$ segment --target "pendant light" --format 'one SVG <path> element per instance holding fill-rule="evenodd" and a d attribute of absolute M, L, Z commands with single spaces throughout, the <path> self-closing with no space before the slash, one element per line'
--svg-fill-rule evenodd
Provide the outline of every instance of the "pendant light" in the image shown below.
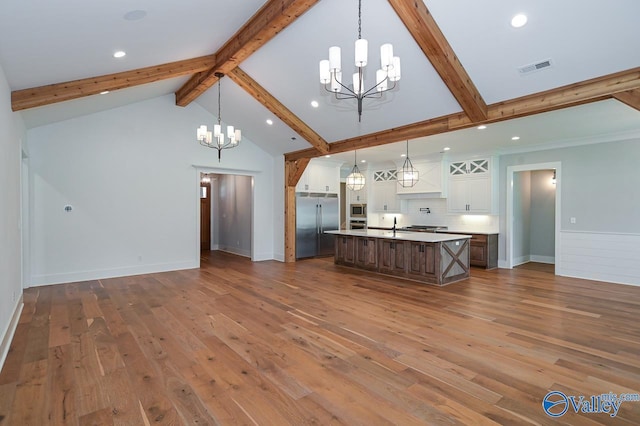
<path fill-rule="evenodd" d="M 336 100 L 351 99 L 357 99 L 358 122 L 361 120 L 363 105 L 363 100 L 369 98 L 382 98 L 383 93 L 394 89 L 401 77 L 400 58 L 393 53 L 393 47 L 391 43 L 386 43 L 380 46 L 380 62 L 381 66 L 376 73 L 376 84 L 366 89 L 364 78 L 364 69 L 367 64 L 368 52 L 368 41 L 362 38 L 362 0 L 358 0 L 358 38 L 355 43 L 355 65 L 357 69 L 352 78 L 353 86 L 351 87 L 342 83 L 342 74 L 341 49 L 337 46 L 329 47 L 329 59 L 321 60 L 319 64 L 320 81 L 327 92 L 333 93 Z"/>
<path fill-rule="evenodd" d="M 418 182 L 419 178 L 419 174 L 418 170 L 414 168 L 411 161 L 409 157 L 408 143 L 408 139 L 406 142 L 406 156 L 405 161 L 401 170 L 399 170 L 397 179 L 399 184 L 403 187 L 412 187 Z"/>
<path fill-rule="evenodd" d="M 350 174 L 346 177 L 346 186 L 348 190 L 354 191 L 358 191 L 362 189 L 365 185 L 365 177 L 360 171 L 357 165 L 356 151 L 354 149 L 354 165 L 352 169 Z"/>
<path fill-rule="evenodd" d="M 217 124 L 214 125 L 213 131 L 209 131 L 206 125 L 202 125 L 197 128 L 197 139 L 201 145 L 209 148 L 213 148 L 217 149 L 219 162 L 221 161 L 221 151 L 224 149 L 228 149 L 237 147 L 241 140 L 241 131 L 233 126 L 229 125 L 225 134 L 222 128 L 221 121 L 221 98 L 220 81 L 224 75 L 223 73 L 217 73 L 214 74 L 218 79 L 218 111 Z"/>

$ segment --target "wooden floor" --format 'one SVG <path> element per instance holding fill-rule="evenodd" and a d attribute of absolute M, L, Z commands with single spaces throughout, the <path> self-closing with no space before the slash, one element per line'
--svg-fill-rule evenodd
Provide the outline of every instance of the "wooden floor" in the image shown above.
<path fill-rule="evenodd" d="M 440 288 L 335 266 L 329 258 L 286 264 L 273 261 L 254 263 L 237 256 L 216 252 L 204 256 L 201 270 L 180 271 L 36 288 L 25 291 L 25 306 L 7 361 L 0 375 L 0 425 L 143 425 L 147 424 L 370 425 L 599 424 L 640 425 L 640 402 L 624 402 L 616 418 L 605 414 L 575 414 L 572 410 L 555 420 L 543 412 L 542 399 L 552 389 L 573 396 L 640 392 L 640 288 L 558 277 L 544 271 L 525 269 L 485 271 L 473 268 L 471 279 Z"/>

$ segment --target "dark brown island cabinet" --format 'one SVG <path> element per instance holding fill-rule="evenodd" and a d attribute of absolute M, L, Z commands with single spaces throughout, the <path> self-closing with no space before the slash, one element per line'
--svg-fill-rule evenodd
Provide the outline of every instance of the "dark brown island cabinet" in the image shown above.
<path fill-rule="evenodd" d="M 475 233 L 453 232 L 446 231 L 447 234 L 460 234 L 471 235 L 470 246 L 470 265 L 487 269 L 493 269 L 498 267 L 498 233 Z"/>
<path fill-rule="evenodd" d="M 379 230 L 360 230 L 346 231 L 327 231 L 335 235 L 335 257 L 333 261 L 337 264 L 437 285 L 443 285 L 469 278 L 470 257 L 471 248 L 469 235 L 431 234 L 407 232 L 394 232 Z"/>

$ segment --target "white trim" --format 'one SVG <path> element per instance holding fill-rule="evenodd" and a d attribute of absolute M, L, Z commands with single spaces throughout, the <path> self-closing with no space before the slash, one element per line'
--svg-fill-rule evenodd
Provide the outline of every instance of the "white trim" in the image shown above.
<path fill-rule="evenodd" d="M 196 258 L 198 259 L 198 267 L 200 267 L 200 225 L 201 221 L 200 212 L 200 173 L 230 175 L 234 175 L 247 176 L 251 178 L 251 243 L 250 254 L 245 257 L 250 257 L 251 261 L 265 260 L 261 257 L 257 257 L 255 250 L 255 226 L 254 221 L 257 216 L 256 212 L 255 191 L 255 178 L 263 172 L 253 170 L 231 169 L 219 168 L 208 166 L 197 165 L 193 165 L 196 171 L 196 177 L 197 183 L 194 192 L 196 196 L 196 239 L 197 243 L 195 249 Z"/>
<path fill-rule="evenodd" d="M 559 162 L 551 162 L 521 165 L 515 166 L 508 166 L 506 180 L 507 187 L 506 192 L 507 215 L 506 220 L 506 242 L 505 246 L 506 250 L 506 268 L 512 269 L 514 265 L 513 252 L 513 201 L 514 197 L 513 190 L 513 185 L 514 173 L 525 171 L 543 170 L 556 169 L 555 218 L 555 254 L 556 258 L 555 269 L 555 274 L 562 270 L 561 259 L 559 255 L 561 252 L 561 240 L 560 236 L 561 220 L 561 181 L 561 164 L 563 163 Z"/>
<path fill-rule="evenodd" d="M 520 265 L 525 264 L 531 261 L 531 260 L 530 256 L 523 256 L 515 258 L 514 258 L 512 263 L 512 267 L 515 267 Z"/>
<path fill-rule="evenodd" d="M 547 256 L 531 255 L 530 257 L 530 261 L 532 262 L 550 264 L 555 264 L 556 260 L 555 261 L 556 257 L 554 256 Z"/>
<path fill-rule="evenodd" d="M 191 260 L 180 262 L 154 264 L 117 268 L 67 273 L 59 274 L 33 275 L 31 286 L 40 286 L 93 280 L 145 274 L 188 269 L 194 269 L 199 267 L 199 255 L 197 260 Z"/>
<path fill-rule="evenodd" d="M 11 343 L 18 325 L 20 316 L 24 306 L 23 300 L 23 296 L 21 294 L 16 303 L 14 309 L 13 314 L 9 323 L 6 329 L 3 333 L 0 340 L 0 372 L 3 367 L 10 348 Z"/>
<path fill-rule="evenodd" d="M 251 258 L 251 252 L 246 250 L 238 249 L 237 249 L 233 247 L 222 247 L 217 250 L 220 251 L 237 255 L 244 257 Z"/>

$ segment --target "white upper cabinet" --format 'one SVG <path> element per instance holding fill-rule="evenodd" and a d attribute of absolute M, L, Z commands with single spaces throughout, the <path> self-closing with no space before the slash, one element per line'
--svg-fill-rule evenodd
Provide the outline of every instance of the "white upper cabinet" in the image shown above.
<path fill-rule="evenodd" d="M 401 210 L 401 205 L 396 193 L 398 184 L 397 183 L 397 169 L 384 169 L 373 171 L 371 186 L 372 184 L 373 211 L 380 213 L 399 213 Z"/>
<path fill-rule="evenodd" d="M 368 180 L 365 185 L 361 190 L 357 191 L 352 191 L 346 188 L 347 198 L 349 204 L 366 204 L 368 199 L 367 195 L 367 191 L 370 185 Z"/>
<path fill-rule="evenodd" d="M 413 166 L 419 173 L 417 183 L 412 187 L 404 187 L 398 184 L 397 187 L 397 194 L 419 194 L 442 193 L 442 162 L 414 161 Z M 400 163 L 398 170 L 400 170 L 402 166 Z"/>
<path fill-rule="evenodd" d="M 497 179 L 493 178 L 492 160 L 488 158 L 462 161 L 457 161 L 449 163 L 448 195 L 447 202 L 448 212 L 452 213 L 473 214 L 495 214 L 496 186 Z"/>
<path fill-rule="evenodd" d="M 328 163 L 313 162 L 313 159 L 307 166 L 296 187 L 296 192 L 312 192 L 335 193 L 339 193 L 340 181 L 340 169 L 339 165 Z"/>

